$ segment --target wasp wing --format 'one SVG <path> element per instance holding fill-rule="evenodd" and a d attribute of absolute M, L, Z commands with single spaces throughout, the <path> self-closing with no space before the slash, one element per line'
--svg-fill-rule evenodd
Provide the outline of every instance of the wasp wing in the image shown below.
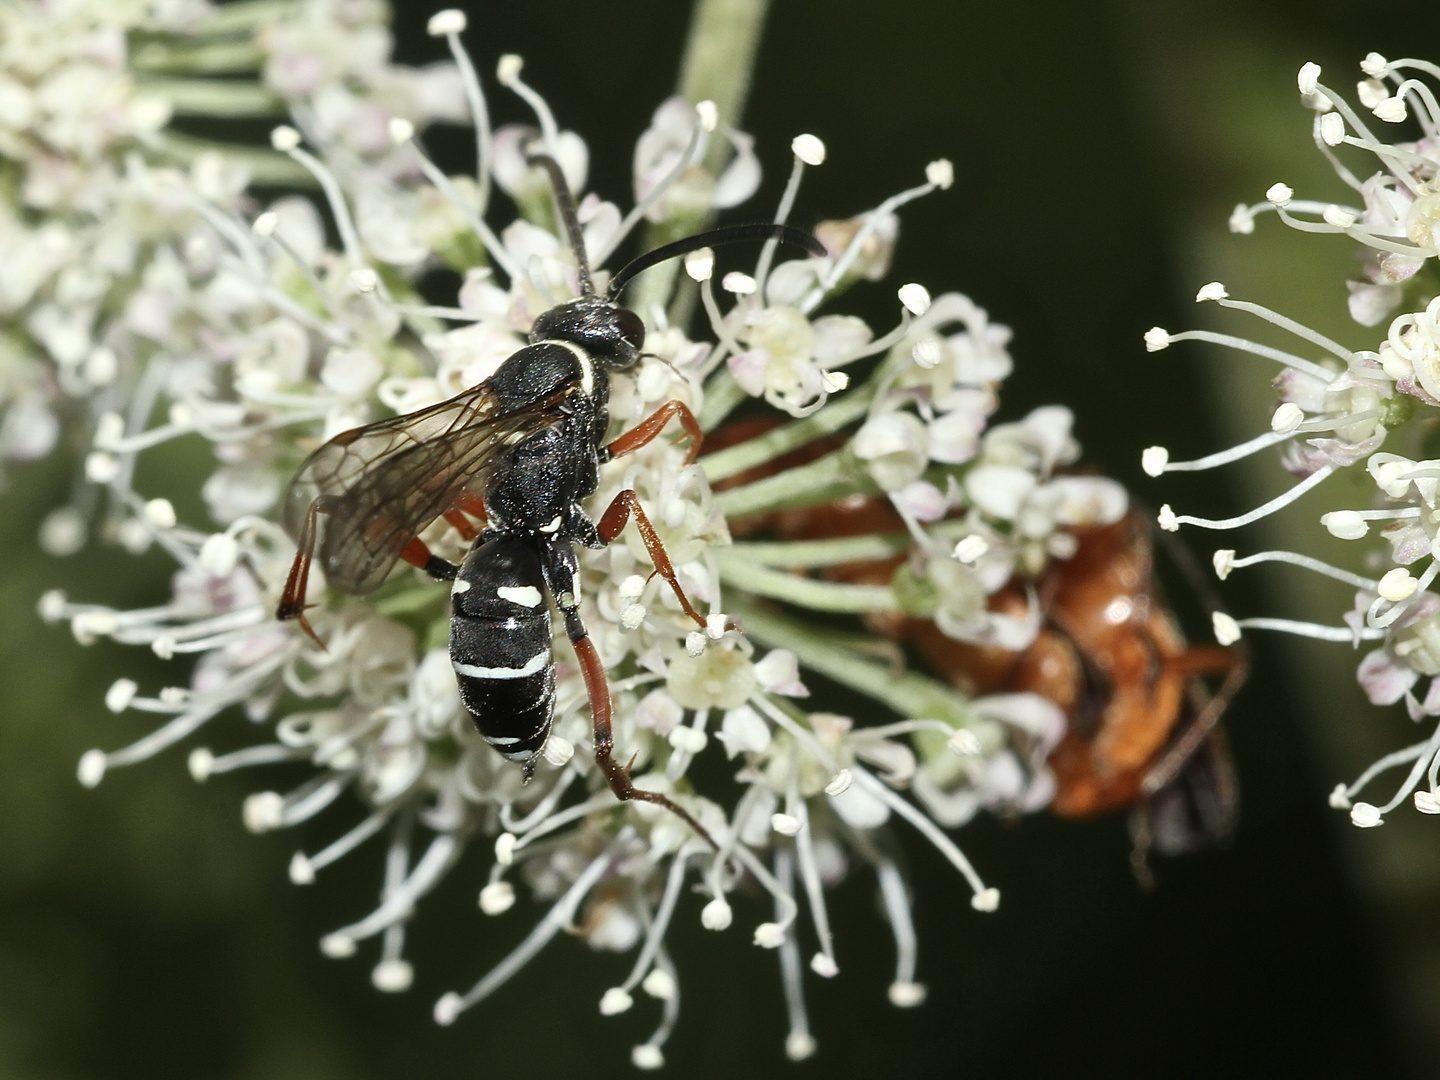
<path fill-rule="evenodd" d="M 529 435 L 561 421 L 567 392 L 523 408 L 503 410 L 492 386 L 487 382 L 427 408 L 343 432 L 320 447 L 301 465 L 286 495 L 285 525 L 292 536 L 299 537 L 313 501 L 320 500 L 326 528 L 318 556 L 330 584 L 353 595 L 372 591 L 384 581 L 408 543 L 436 517 L 481 499 L 488 478 L 502 451 Z"/>

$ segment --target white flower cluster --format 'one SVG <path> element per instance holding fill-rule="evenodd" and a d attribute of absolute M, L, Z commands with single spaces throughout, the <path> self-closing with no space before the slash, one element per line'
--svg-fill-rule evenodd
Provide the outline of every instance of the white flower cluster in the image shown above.
<path fill-rule="evenodd" d="M 1172 462 L 1163 446 L 1146 449 L 1142 464 L 1149 475 L 1212 468 L 1278 446 L 1283 465 L 1299 479 L 1289 490 L 1249 513 L 1222 521 L 1177 514 L 1167 505 L 1160 510 L 1160 525 L 1173 531 L 1183 524 L 1223 530 L 1247 525 L 1289 504 L 1336 473 L 1363 466 L 1374 489 L 1369 505 L 1324 513 L 1320 522 L 1333 537 L 1361 541 L 1377 526 L 1389 549 L 1370 553 L 1371 574 L 1359 574 L 1292 551 L 1266 551 L 1240 558 L 1228 548 L 1214 552 L 1214 569 L 1222 580 L 1236 569 L 1264 562 L 1287 562 L 1351 585 L 1357 590 L 1354 606 L 1335 626 L 1273 618 L 1214 616 L 1216 638 L 1228 646 L 1246 629 L 1269 629 L 1359 646 L 1363 640 L 1380 643 L 1358 665 L 1357 680 L 1372 702 L 1386 706 L 1403 700 L 1414 722 L 1440 715 L 1440 623 L 1440 595 L 1432 588 L 1440 571 L 1440 461 L 1424 457 L 1424 436 L 1440 403 L 1440 287 L 1435 260 L 1440 240 L 1440 117 L 1433 84 L 1405 72 L 1440 78 L 1440 66 L 1418 60 L 1389 61 L 1373 52 L 1361 62 L 1360 102 L 1385 124 L 1415 121 L 1421 136 L 1413 141 L 1384 142 L 1337 92 L 1319 82 L 1319 65 L 1305 64 L 1298 79 L 1303 101 L 1315 111 L 1315 142 L 1357 197 L 1352 206 L 1295 200 L 1290 186 L 1278 182 L 1267 191 L 1267 203 L 1236 207 L 1230 227 L 1249 233 L 1256 214 L 1271 209 L 1290 227 L 1307 232 L 1347 234 L 1367 248 L 1363 280 L 1350 282 L 1350 315 L 1363 326 L 1375 326 L 1404 302 L 1413 309 L 1392 319 L 1386 337 L 1372 349 L 1352 350 L 1272 310 L 1230 298 L 1220 282 L 1204 286 L 1195 298 L 1259 317 L 1294 336 L 1295 352 L 1212 331 L 1169 332 L 1156 326 L 1144 336 L 1150 352 L 1187 340 L 1205 341 L 1255 354 L 1282 365 L 1274 384 L 1279 400 L 1268 431 L 1233 448 L 1192 461 Z M 1381 825 L 1385 815 L 1410 797 L 1422 813 L 1440 813 L 1440 727 L 1439 720 L 1430 736 L 1373 764 L 1354 783 L 1338 785 L 1329 800 L 1362 828 Z M 1376 776 L 1403 765 L 1409 769 L 1392 797 L 1379 806 L 1354 799 Z M 1364 150 L 1378 162 L 1380 170 L 1361 180 L 1335 153 L 1342 145 Z M 1387 441 L 1410 455 L 1380 451 Z"/>
<path fill-rule="evenodd" d="M 921 1003 L 910 901 L 898 865 L 872 834 L 894 818 L 913 827 L 965 876 L 977 911 L 999 903 L 946 833 L 981 808 L 1039 810 L 1054 791 L 1044 761 L 1065 729 L 1058 707 L 1025 693 L 969 701 L 938 680 L 876 662 L 862 633 L 840 633 L 827 621 L 875 612 L 921 614 L 958 639 L 1024 649 L 1040 622 L 989 613 L 985 601 L 1016 574 L 1032 575 L 1076 549 L 1070 527 L 1115 522 L 1125 513 L 1124 490 L 1101 479 L 1056 474 L 1078 456 L 1065 408 L 986 430 L 1009 366 L 1008 334 L 966 298 L 901 287 L 899 325 L 879 338 L 857 317 L 814 312 L 849 284 L 884 273 L 903 203 L 952 182 L 949 162 L 931 163 L 924 183 L 849 221 L 821 224 L 826 256 L 779 262 L 767 243 L 752 274 L 726 273 L 717 297 L 713 251 L 687 257 L 714 340 L 691 340 L 660 303 L 646 310 L 648 352 L 632 377 L 616 379 L 609 406 L 617 433 L 678 398 L 712 430 L 749 397 L 780 409 L 768 431 L 688 465 L 684 446 L 662 438 L 603 468 L 597 506 L 628 488 L 637 492 L 708 627 L 688 623 L 635 535 L 581 555 L 585 621 L 612 682 L 617 752 L 634 763 L 636 786 L 666 793 L 702 823 L 720 846 L 714 853 L 676 817 L 648 803 L 617 803 L 592 760 L 585 680 L 562 633 L 555 642 L 557 690 L 553 731 L 533 783 L 479 740 L 459 701 L 447 649 L 448 591 L 406 570 L 365 600 L 328 595 L 318 567 L 309 584 L 317 642 L 273 617 L 295 546 L 276 523 L 283 486 L 308 447 L 380 414 L 413 411 L 476 385 L 523 345 L 536 316 L 579 293 L 576 261 L 556 227 L 550 191 L 524 154 L 535 139 L 584 193 L 589 151 L 524 80 L 519 57 L 501 57 L 496 80 L 532 107 L 537 129 L 490 128 L 482 83 L 461 43 L 463 13 L 439 12 L 429 29 L 449 41 L 479 156 L 473 177 L 448 176 L 424 154 L 412 114 L 376 103 L 397 86 L 432 85 L 384 66 L 386 39 L 367 5 L 318 6 L 267 30 L 266 83 L 288 95 L 299 127 L 276 127 L 271 145 L 307 172 L 324 196 L 341 248 L 333 251 L 312 202 L 291 195 L 254 214 L 237 177 L 207 188 L 200 176 L 232 176 L 216 158 L 186 175 L 131 158 L 109 195 L 134 189 L 139 210 L 92 216 L 91 228 L 133 251 L 96 289 L 125 289 L 120 314 L 97 323 L 93 304 L 68 352 L 40 334 L 80 256 L 57 262 L 20 305 L 65 394 L 94 417 L 85 477 L 116 509 L 118 539 L 135 552 L 157 543 L 179 563 L 168 601 L 126 612 L 45 595 L 40 614 L 67 622 L 81 645 L 103 638 L 196 659 L 189 680 L 151 693 L 123 678 L 105 696 L 110 711 L 156 713 L 164 723 L 127 748 L 85 753 L 78 774 L 86 786 L 188 738 L 232 705 L 273 732 L 272 740 L 225 752 L 194 748 L 188 762 L 196 780 L 242 768 L 306 761 L 314 776 L 289 792 L 261 791 L 245 800 L 244 825 L 255 833 L 303 824 L 350 792 L 366 809 L 359 823 L 289 866 L 297 885 L 380 834 L 386 847 L 380 905 L 322 939 L 325 954 L 343 958 L 377 937 L 376 988 L 402 992 L 414 977 L 403 951 L 408 920 L 472 842 L 494 845 L 479 908 L 498 917 L 516 905 L 518 883 L 551 907 L 508 958 L 466 992 L 444 994 L 433 1011 L 441 1024 L 490 995 L 564 927 L 598 950 L 637 953 L 628 975 L 599 999 L 606 1015 L 630 1009 L 637 986 L 662 1004 L 659 1028 L 632 1053 L 637 1067 L 656 1068 L 679 1011 L 679 977 L 664 942 L 692 882 L 706 898 L 696 917 L 709 931 L 727 930 L 741 885 L 767 893 L 774 914 L 751 927 L 754 944 L 778 951 L 795 1060 L 814 1052 L 803 997 L 800 912 L 809 913 L 810 970 L 824 978 L 840 971 L 824 894 L 857 866 L 875 873 L 897 947 L 892 1003 Z M 600 268 L 642 222 L 673 223 L 747 198 L 760 180 L 749 136 L 720 127 L 714 106 L 670 101 L 659 108 L 635 150 L 635 204 L 629 213 L 589 192 L 577 208 L 591 265 Z M 854 537 L 801 545 L 730 544 L 730 521 L 877 491 L 887 494 L 910 533 L 857 539 L 908 555 L 906 585 L 849 586 L 804 572 L 843 560 Z M 182 524 L 167 497 L 134 489 L 136 457 L 195 434 L 211 444 L 217 465 L 200 492 L 219 531 Z M 866 695 L 903 719 L 879 726 L 803 709 L 802 665 Z M 730 791 L 697 792 L 690 764 L 719 750 L 739 768 Z M 776 220 L 790 216 L 804 170 L 824 162 L 824 143 L 802 134 Z M 417 283 L 438 264 L 464 272 L 454 305 L 427 304 Z M 444 519 L 421 537 L 435 553 L 459 561 L 467 541 Z M 840 449 L 788 468 L 784 456 L 859 424 Z M 717 131 L 736 151 L 719 177 L 699 164 Z M 504 228 L 492 228 L 491 181 L 520 211 Z M 77 513 L 62 544 L 49 524 L 52 550 L 73 550 L 85 533 Z M 846 367 L 883 357 L 864 385 L 850 388 Z M 99 354 L 112 358 L 107 378 L 91 378 Z"/>

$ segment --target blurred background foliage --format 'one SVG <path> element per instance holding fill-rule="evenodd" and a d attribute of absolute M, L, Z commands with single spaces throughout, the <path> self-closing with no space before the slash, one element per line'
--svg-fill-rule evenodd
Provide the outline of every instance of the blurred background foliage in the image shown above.
<path fill-rule="evenodd" d="M 790 137 L 807 130 L 827 141 L 829 161 L 807 175 L 798 220 L 848 216 L 917 181 L 927 160 L 953 158 L 956 187 L 905 209 L 896 266 L 884 285 L 853 293 L 854 310 L 888 326 L 898 283 L 966 291 L 1016 333 L 1001 419 L 1053 401 L 1072 406 L 1088 461 L 1125 482 L 1141 501 L 1221 516 L 1264 500 L 1286 482 L 1272 459 L 1201 478 L 1144 478 L 1138 451 L 1158 441 L 1191 458 L 1258 432 L 1273 406 L 1264 365 L 1209 355 L 1194 345 L 1147 356 L 1142 331 L 1206 324 L 1189 297 L 1212 278 L 1358 347 L 1379 338 L 1348 321 L 1343 283 L 1354 252 L 1344 239 L 1302 237 L 1263 217 L 1253 237 L 1227 233 L 1229 208 L 1283 179 L 1302 197 L 1340 197 L 1340 185 L 1313 147 L 1294 72 L 1315 59 L 1338 88 L 1352 88 L 1365 52 L 1434 57 L 1440 8 L 1381 9 L 1360 0 L 1010 2 L 777 0 L 770 14 L 746 120 L 769 174 L 748 215 L 767 215 L 785 178 Z M 1383 829 L 1360 832 L 1325 804 L 1328 790 L 1405 740 L 1406 720 L 1368 707 L 1353 685 L 1353 657 L 1340 647 L 1283 648 L 1257 641 L 1257 674 L 1227 719 L 1242 784 L 1241 828 L 1230 850 L 1161 864 L 1155 894 L 1135 888 L 1123 821 L 977 820 L 960 841 L 1005 897 L 999 913 L 980 917 L 933 851 L 910 849 L 927 1004 L 901 1013 L 885 1000 L 892 944 L 874 918 L 872 886 L 855 881 L 834 898 L 842 977 L 807 985 L 820 1054 L 798 1067 L 783 1058 L 784 1016 L 774 958 L 736 934 L 676 933 L 686 1001 L 666 1066 L 674 1076 L 952 1075 L 1426 1076 L 1440 1059 L 1440 869 L 1433 824 L 1401 811 Z M 83 749 L 127 743 L 142 723 L 104 711 L 103 690 L 122 673 L 154 686 L 183 680 L 150 654 L 102 643 L 84 651 L 33 613 L 44 588 L 125 606 L 153 604 L 170 569 L 161 558 L 92 549 L 63 562 L 38 553 L 36 525 L 68 488 L 77 462 L 59 459 L 13 472 L 0 515 L 0 653 L 6 720 L 0 727 L 0 1076 L 13 1077 L 365 1078 L 631 1076 L 628 1047 L 649 1032 L 650 1010 L 601 1019 L 595 1004 L 619 962 L 563 939 L 486 1006 L 448 1030 L 432 1025 L 429 1006 L 442 990 L 466 985 L 529 927 L 527 904 L 494 921 L 474 910 L 483 864 L 472 854 L 413 924 L 417 987 L 395 998 L 374 992 L 364 962 L 323 960 L 318 936 L 369 907 L 379 885 L 379 859 L 346 859 L 307 890 L 289 885 L 284 866 L 303 835 L 248 836 L 238 820 L 244 777 L 193 785 L 177 752 L 82 791 L 73 772 Z M 474 8 L 467 40 L 483 72 L 502 51 L 524 54 L 527 78 L 592 149 L 592 188 L 627 203 L 633 142 L 676 79 L 688 5 L 531 1 Z M 1281 569 L 1237 574 L 1223 590 L 1236 612 L 1335 617 L 1347 601 Z M 1232 545 L 1322 551 L 1316 518 L 1336 491 Z M 398 59 L 419 63 L 444 54 L 423 32 L 430 6 L 397 5 Z M 455 172 L 468 166 L 463 133 L 429 140 Z M 493 94 L 501 122 L 524 115 L 516 100 Z M 183 454 L 149 467 L 185 470 Z M 1220 544 L 1191 533 L 1201 556 Z"/>

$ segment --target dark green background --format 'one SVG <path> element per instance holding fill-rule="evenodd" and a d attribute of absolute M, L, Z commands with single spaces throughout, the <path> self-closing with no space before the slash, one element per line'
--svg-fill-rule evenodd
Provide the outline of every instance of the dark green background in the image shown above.
<path fill-rule="evenodd" d="M 1017 333 L 1002 418 L 1051 401 L 1074 406 L 1087 457 L 1155 503 L 1172 494 L 1138 472 L 1139 449 L 1159 440 L 1192 457 L 1226 438 L 1208 427 L 1197 353 L 1145 355 L 1139 337 L 1148 326 L 1193 324 L 1197 234 L 1265 256 L 1267 239 L 1226 236 L 1228 208 L 1279 178 L 1333 192 L 1294 94 L 1294 70 L 1315 58 L 1347 89 L 1366 50 L 1401 56 L 1439 39 L 1435 9 L 1334 2 L 1152 4 L 917 0 L 902 4 L 775 0 L 746 121 L 768 170 L 757 213 L 774 204 L 796 132 L 824 137 L 830 159 L 808 175 L 796 219 L 846 217 L 919 180 L 925 162 L 943 154 L 956 163 L 955 188 L 905 209 L 896 268 L 882 286 L 853 294 L 853 307 L 888 327 L 898 283 L 964 290 Z M 468 858 L 413 924 L 417 987 L 395 998 L 371 990 L 368 952 L 349 962 L 322 959 L 318 936 L 369 909 L 379 885 L 379 855 L 367 850 L 298 890 L 284 876 L 290 852 L 338 833 L 338 810 L 297 835 L 249 837 L 238 821 L 248 778 L 192 785 L 180 751 L 80 790 L 73 767 L 84 748 L 125 744 L 143 725 L 105 712 L 100 696 L 119 673 L 151 686 L 178 679 L 141 650 L 76 646 L 63 627 L 39 627 L 33 605 L 46 586 L 136 607 L 154 602 L 168 566 L 107 551 L 60 563 L 35 553 L 38 516 L 61 500 L 73 460 L 16 470 L 0 523 L 7 559 L 0 595 L 5 722 L 0 729 L 0 1077 L 400 1078 L 633 1076 L 628 1047 L 649 1035 L 657 1011 L 646 998 L 623 1017 L 599 1018 L 595 1003 L 629 963 L 562 939 L 501 993 L 445 1031 L 429 1020 L 438 993 L 466 986 L 523 934 L 534 911 L 526 905 L 493 922 L 473 906 L 488 855 Z M 1243 788 L 1242 824 L 1231 850 L 1160 865 L 1158 892 L 1139 894 L 1130 875 L 1123 822 L 979 821 L 960 834 L 968 854 L 1005 896 L 997 915 L 977 916 L 955 875 L 927 848 L 907 837 L 928 1003 L 908 1012 L 887 1004 L 892 947 L 869 880 L 852 880 L 833 897 L 842 977 L 806 984 L 820 1053 L 804 1065 L 787 1063 L 776 957 L 748 944 L 749 911 L 723 936 L 700 931 L 697 902 L 685 901 L 672 938 L 685 998 L 680 1026 L 667 1049 L 669 1076 L 1368 1076 L 1424 1075 L 1422 1026 L 1433 1001 L 1403 1009 L 1374 908 L 1363 906 L 1339 842 L 1360 843 L 1324 800 L 1338 775 L 1320 764 L 1288 676 L 1261 642 L 1257 675 L 1228 719 Z M 625 205 L 634 140 L 674 81 L 688 13 L 682 2 L 548 3 L 530 0 L 473 10 L 467 39 L 487 79 L 500 52 L 522 52 L 528 79 L 592 148 L 592 187 Z M 1240 84 L 1265 87 L 1269 110 L 1290 109 L 1275 152 L 1307 163 L 1310 173 L 1256 177 L 1250 148 L 1267 139 Z M 400 58 L 415 61 L 443 55 L 422 32 L 429 7 L 399 13 Z M 1215 484 L 1185 486 L 1186 503 L 1220 515 L 1242 504 Z M 1322 303 L 1338 311 L 1347 250 L 1318 241 L 1312 251 L 1333 261 Z M 1281 303 L 1287 280 L 1255 271 L 1264 299 Z M 492 107 L 503 121 L 525 114 L 491 83 Z M 431 143 L 464 151 L 461 135 Z"/>

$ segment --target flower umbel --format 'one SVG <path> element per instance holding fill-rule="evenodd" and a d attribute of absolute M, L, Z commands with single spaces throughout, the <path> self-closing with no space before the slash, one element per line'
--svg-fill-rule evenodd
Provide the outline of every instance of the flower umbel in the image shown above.
<path fill-rule="evenodd" d="M 1357 682 L 1374 704 L 1390 705 L 1403 701 L 1416 724 L 1440 715 L 1440 597 L 1433 588 L 1440 566 L 1436 493 L 1440 470 L 1428 438 L 1440 403 L 1440 306 L 1435 269 L 1440 216 L 1440 119 L 1433 83 L 1440 67 L 1415 58 L 1391 61 L 1371 52 L 1361 64 L 1360 103 L 1385 125 L 1414 121 L 1420 137 L 1386 142 L 1336 91 L 1321 83 L 1318 64 L 1302 66 L 1298 79 L 1302 99 L 1314 112 L 1315 143 L 1355 194 L 1354 206 L 1297 200 L 1287 184 L 1272 185 L 1263 204 L 1236 207 L 1231 228 L 1252 232 L 1256 213 L 1274 210 L 1288 226 L 1306 232 L 1347 234 L 1365 248 L 1362 278 L 1348 283 L 1350 315 L 1362 326 L 1376 326 L 1404 303 L 1412 309 L 1391 319 L 1387 334 L 1370 349 L 1352 350 L 1274 311 L 1230 298 L 1219 282 L 1202 287 L 1196 299 L 1251 314 L 1291 334 L 1293 352 L 1210 330 L 1171 334 L 1157 326 L 1144 336 L 1150 352 L 1184 340 L 1206 341 L 1255 354 L 1281 365 L 1273 384 L 1279 399 L 1267 432 L 1228 450 L 1187 462 L 1171 462 L 1164 447 L 1148 448 L 1142 460 L 1148 474 L 1212 468 L 1278 446 L 1284 468 L 1299 480 L 1287 491 L 1249 513 L 1223 521 L 1175 514 L 1167 504 L 1159 513 L 1162 529 L 1191 525 L 1222 531 L 1247 525 L 1289 504 L 1337 473 L 1364 468 L 1372 494 L 1368 503 L 1323 514 L 1319 522 L 1333 537 L 1360 542 L 1376 527 L 1389 548 L 1368 552 L 1363 575 L 1290 550 L 1266 551 L 1239 558 L 1229 548 L 1214 552 L 1214 569 L 1222 580 L 1235 570 L 1265 562 L 1287 562 L 1354 587 L 1354 606 L 1330 625 L 1276 618 L 1215 616 L 1215 637 L 1228 645 L 1249 629 L 1267 629 L 1349 644 L 1377 643 L 1358 664 Z M 1374 763 L 1352 783 L 1337 786 L 1329 801 L 1360 827 L 1375 827 L 1407 798 L 1423 813 L 1440 813 L 1440 720 L 1427 737 Z M 1355 799 L 1381 773 L 1407 766 L 1405 777 L 1382 805 Z M 1380 164 L 1379 170 L 1363 180 L 1339 156 L 1341 146 L 1362 150 Z"/>
<path fill-rule="evenodd" d="M 813 1053 L 803 990 L 804 968 L 825 979 L 842 970 L 825 893 L 853 870 L 874 873 L 897 947 L 891 1002 L 905 1008 L 923 1001 L 910 903 L 900 868 L 873 835 L 893 820 L 914 829 L 960 872 L 980 913 L 999 902 L 947 833 L 980 810 L 1039 810 L 1054 791 L 1044 760 L 1064 728 L 1058 708 L 1028 694 L 971 700 L 937 679 L 893 666 L 894 646 L 864 631 L 864 616 L 927 618 L 948 638 L 1019 651 L 1035 637 L 1040 615 L 992 612 L 986 602 L 1012 579 L 1074 554 L 1076 528 L 1120 521 L 1127 498 L 1113 481 L 1063 473 L 1078 456 L 1069 410 L 1052 406 L 992 427 L 1010 334 L 964 295 L 900 286 L 894 326 L 882 332 L 828 308 L 847 288 L 885 275 L 903 204 L 952 184 L 949 162 L 930 162 L 923 182 L 848 220 L 817 225 L 825 256 L 783 260 L 770 242 L 747 271 L 718 272 L 723 253 L 692 251 L 684 264 L 702 302 L 706 335 L 693 339 L 662 302 L 646 306 L 647 354 L 610 392 L 611 438 L 678 399 L 723 446 L 691 465 L 685 444 L 662 437 L 603 467 L 594 507 L 633 491 L 707 625 L 689 623 L 634 530 L 579 556 L 581 611 L 611 684 L 616 745 L 641 787 L 673 798 L 717 840 L 717 853 L 660 807 L 615 801 L 593 759 L 584 675 L 563 632 L 553 642 L 556 691 L 552 732 L 532 783 L 479 739 L 459 701 L 448 649 L 448 592 L 404 568 L 367 598 L 343 597 L 313 572 L 307 596 L 316 640 L 273 618 L 295 547 L 278 522 L 283 487 L 308 449 L 341 431 L 444 401 L 484 381 L 524 344 L 537 316 L 580 294 L 579 273 L 547 183 L 525 154 L 537 144 L 583 194 L 590 151 L 524 80 L 519 57 L 501 57 L 494 80 L 533 110 L 535 127 L 491 130 L 484 86 L 462 42 L 462 14 L 439 12 L 429 29 L 449 42 L 456 64 L 423 73 L 389 66 L 377 25 L 321 3 L 259 27 L 266 90 L 285 102 L 295 123 L 273 129 L 273 154 L 321 193 L 340 246 L 332 250 L 313 202 L 289 195 L 261 210 L 220 157 L 183 172 L 139 148 L 105 179 L 105 201 L 29 230 L 44 251 L 54 222 L 80 220 L 95 236 L 41 267 L 12 300 L 30 336 L 4 428 L 34 457 L 59 433 L 58 401 L 90 440 L 82 496 L 45 533 L 55 552 L 85 543 L 89 502 L 103 493 L 113 536 L 135 552 L 159 544 L 179 565 L 167 600 L 126 612 L 45 595 L 41 615 L 68 622 L 77 641 L 145 645 L 163 659 L 196 654 L 189 681 L 150 692 L 123 678 L 105 696 L 110 710 L 158 713 L 164 723 L 128 748 L 83 756 L 82 784 L 180 743 L 235 705 L 274 736 L 230 753 L 191 749 L 193 776 L 308 762 L 314 774 L 294 789 L 250 795 L 242 819 L 252 832 L 292 827 L 357 798 L 361 821 L 289 865 L 300 886 L 377 836 L 386 847 L 380 904 L 322 938 L 325 955 L 342 958 L 379 939 L 372 979 L 386 993 L 410 988 L 405 926 L 471 843 L 494 848 L 479 909 L 503 918 L 525 893 L 549 908 L 508 957 L 465 992 L 442 995 L 433 1013 L 445 1025 L 498 989 L 562 929 L 575 929 L 594 950 L 636 953 L 628 974 L 598 998 L 606 1016 L 633 1008 L 637 988 L 661 1003 L 657 1031 L 631 1055 L 639 1068 L 656 1068 L 678 1016 L 681 977 L 665 945 L 676 918 L 722 933 L 742 919 L 755 946 L 778 951 L 794 1059 Z M 644 221 L 662 226 L 742 202 L 757 189 L 760 164 L 748 136 L 719 124 L 713 105 L 664 102 L 636 147 L 633 208 L 585 192 L 577 215 L 599 288 L 611 258 Z M 200 490 L 216 529 L 183 524 L 168 497 L 135 490 L 136 458 L 197 434 L 211 445 L 217 465 Z M 768 542 L 758 521 L 851 497 L 887 497 L 905 531 Z M 450 176 L 426 155 L 418 130 L 429 119 L 469 119 L 477 137 L 474 175 Z M 803 709 L 816 673 L 878 705 L 883 722 Z M 1383 430 L 1358 382 L 1331 426 L 1342 456 Z M 906 560 L 890 584 L 845 584 L 820 568 L 899 554 Z M 823 142 L 800 135 L 775 222 L 789 219 L 806 170 L 824 164 Z M 444 559 L 463 559 L 470 527 L 452 515 L 429 524 L 419 539 Z M 87 291 L 71 280 L 107 244 L 126 241 L 132 258 Z M 453 303 L 430 303 L 425 273 L 443 265 L 462 277 Z M 702 792 L 691 765 L 723 754 L 734 785 Z M 703 167 L 708 140 L 719 135 L 735 148 L 734 162 L 717 176 Z M 121 317 L 95 298 L 123 280 L 133 287 Z M 741 892 L 763 891 L 772 910 L 756 922 Z M 499 226 L 493 185 L 518 211 Z M 139 258 L 136 219 L 153 223 Z"/>

